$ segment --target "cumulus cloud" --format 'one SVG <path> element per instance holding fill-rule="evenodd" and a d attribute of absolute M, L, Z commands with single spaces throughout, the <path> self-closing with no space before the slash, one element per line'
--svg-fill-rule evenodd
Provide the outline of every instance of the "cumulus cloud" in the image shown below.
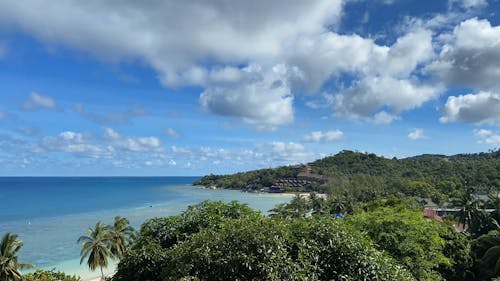
<path fill-rule="evenodd" d="M 117 132 L 110 128 L 105 128 L 104 135 L 104 139 L 110 143 L 114 149 L 121 149 L 134 152 L 140 152 L 157 151 L 162 149 L 162 144 L 160 140 L 156 137 L 151 136 L 149 137 L 133 137 L 125 136 Z"/>
<path fill-rule="evenodd" d="M 476 88 L 483 90 L 496 90 L 500 89 L 500 39 L 500 26 L 494 26 L 493 28 L 488 20 L 480 20 L 476 18 L 472 18 L 463 22 L 456 26 L 447 43 L 443 46 L 438 60 L 429 65 L 425 70 L 452 85 Z"/>
<path fill-rule="evenodd" d="M 496 146 L 500 145 L 500 134 L 498 133 L 494 133 L 493 131 L 484 129 L 476 129 L 475 131 L 474 129 L 474 134 L 478 139 L 478 143 L 483 144 L 494 146 Z"/>
<path fill-rule="evenodd" d="M 57 105 L 53 98 L 34 92 L 31 92 L 27 100 L 25 100 L 21 107 L 22 110 L 27 111 L 33 111 L 42 109 L 53 110 L 59 110 Z"/>
<path fill-rule="evenodd" d="M 424 135 L 424 130 L 421 128 L 415 128 L 408 134 L 408 138 L 412 140 L 418 140 L 426 138 L 425 133 Z"/>
<path fill-rule="evenodd" d="M 323 131 L 314 131 L 312 132 L 308 135 L 304 136 L 303 141 L 306 142 L 330 142 L 342 138 L 344 134 L 343 132 L 337 129 L 338 130 Z"/>
<path fill-rule="evenodd" d="M 408 110 L 416 108 L 420 106 L 427 101 L 436 98 L 442 91 L 442 86 L 423 85 L 416 81 L 404 79 L 400 80 L 389 77 L 368 77 L 356 83 L 351 87 L 334 96 L 333 108 L 335 117 L 358 119 L 366 117 L 373 117 L 379 121 L 392 121 L 396 119 L 393 115 Z M 392 109 L 395 113 L 389 112 L 381 113 L 376 111 L 385 107 Z"/>
<path fill-rule="evenodd" d="M 385 111 L 380 111 L 373 116 L 373 122 L 378 125 L 384 125 L 392 123 L 392 122 L 400 119 L 400 117 L 394 114 L 389 113 Z"/>
<path fill-rule="evenodd" d="M 320 104 L 329 104 L 333 107 L 335 117 L 340 118 L 370 120 L 378 124 L 386 124 L 398 119 L 401 112 L 419 107 L 426 102 L 439 96 L 444 89 L 443 85 L 435 84 L 427 84 L 420 81 L 416 75 L 420 67 L 431 61 L 434 56 L 434 51 L 432 45 L 432 35 L 430 31 L 422 28 L 418 28 L 408 32 L 402 36 L 391 46 L 377 45 L 373 40 L 354 35 L 340 35 L 332 33 L 322 35 L 320 42 L 312 42 L 299 44 L 302 50 L 299 54 L 311 54 L 309 58 L 303 58 L 306 73 L 314 73 L 310 76 L 320 77 L 318 86 L 331 76 L 349 73 L 355 77 L 352 82 L 338 92 L 334 92 L 321 97 L 325 102 L 309 101 L 308 106 L 316 107 Z M 305 80 L 309 79 L 305 74 Z"/>
<path fill-rule="evenodd" d="M 489 92 L 480 92 L 476 94 L 469 94 L 449 97 L 444 107 L 443 115 L 439 120 L 444 123 L 455 122 L 459 122 L 479 124 L 500 124 L 500 94 Z"/>
<path fill-rule="evenodd" d="M 290 142 L 284 142 L 277 141 L 271 142 L 257 145 L 254 151 L 247 151 L 247 154 L 253 155 L 265 163 L 268 163 L 268 165 L 273 166 L 301 163 L 307 162 L 313 160 L 316 155 L 313 153 L 305 149 L 304 145 L 298 143 Z"/>
<path fill-rule="evenodd" d="M 284 65 L 276 65 L 268 72 L 263 73 L 264 70 L 258 65 L 252 65 L 242 70 L 241 73 L 242 78 L 234 83 L 217 84 L 206 89 L 200 96 L 200 102 L 203 108 L 214 113 L 227 116 L 237 116 L 242 117 L 244 122 L 254 125 L 262 129 L 273 129 L 277 126 L 291 123 L 294 118 L 292 102 L 293 104 L 293 99 L 287 77 L 294 74 Z"/>
<path fill-rule="evenodd" d="M 64 152 L 84 157 L 99 158 L 108 155 L 109 151 L 105 147 L 101 147 L 95 144 L 91 143 L 90 136 L 86 134 L 69 131 L 65 131 L 54 137 L 50 136 L 43 138 L 39 146 L 45 151 L 50 152 Z"/>
<path fill-rule="evenodd" d="M 297 92 L 316 93 L 328 80 L 346 75 L 355 77 L 355 82 L 339 94 L 345 109 L 339 111 L 338 116 L 374 115 L 386 105 L 396 112 L 386 112 L 395 116 L 399 111 L 411 109 L 434 97 L 437 90 L 413 81 L 414 73 L 434 56 L 431 31 L 421 28 L 410 29 L 390 46 L 379 45 L 372 39 L 355 35 L 342 35 L 331 31 L 342 14 L 343 0 L 331 0 L 307 1 L 303 0 L 285 1 L 237 1 L 228 5 L 223 1 L 194 1 L 190 2 L 164 1 L 143 2 L 125 1 L 118 5 L 106 2 L 85 2 L 65 1 L 53 6 L 48 0 L 42 1 L 29 0 L 29 3 L 13 4 L 9 1 L 0 0 L 0 22 L 26 31 L 46 42 L 67 45 L 91 52 L 104 59 L 118 60 L 127 59 L 139 59 L 151 65 L 157 72 L 162 83 L 167 86 L 199 85 L 203 87 L 199 104 L 210 113 L 241 118 L 244 122 L 262 129 L 271 129 L 294 122 L 293 100 Z M 381 81 L 370 89 L 375 95 L 376 104 L 368 112 L 364 112 L 366 104 L 360 100 L 369 99 L 368 95 L 361 94 L 373 80 Z M 381 95 L 388 83 L 399 87 L 404 94 L 397 98 L 393 94 Z M 406 98 L 409 106 L 401 106 L 401 100 Z M 413 87 L 412 94 L 407 95 L 408 87 Z M 346 91 L 359 97 L 349 98 Z M 97 115 L 93 119 L 103 119 Z"/>
<path fill-rule="evenodd" d="M 108 59 L 139 58 L 151 64 L 160 74 L 161 80 L 168 85 L 177 85 L 185 82 L 184 75 L 197 70 L 191 67 L 211 58 L 223 62 L 242 62 L 261 57 L 270 57 L 278 55 L 283 48 L 282 43 L 301 34 L 316 33 L 323 30 L 323 25 L 335 23 L 341 13 L 342 0 L 324 0 L 311 2 L 303 0 L 288 1 L 280 0 L 271 2 L 262 0 L 248 2 L 243 0 L 229 4 L 224 1 L 156 1 L 148 2 L 124 1 L 119 4 L 108 2 L 96 2 L 64 1 L 55 5 L 50 1 L 31 1 L 15 4 L 2 0 L 0 4 L 0 17 L 3 23 L 13 24 L 45 41 L 65 44 L 86 50 Z M 113 16 L 109 17 L 109 11 L 113 11 Z M 191 78 L 197 74 L 188 74 Z"/>
<path fill-rule="evenodd" d="M 41 139 L 39 146 L 44 152 L 66 152 L 80 157 L 101 158 L 112 158 L 120 154 L 127 153 L 149 152 L 150 153 L 159 152 L 163 150 L 163 146 L 160 140 L 155 137 L 132 137 L 121 134 L 110 128 L 105 128 L 102 136 L 94 136 L 89 133 L 67 131 L 63 132 L 56 136 L 48 136 Z"/>

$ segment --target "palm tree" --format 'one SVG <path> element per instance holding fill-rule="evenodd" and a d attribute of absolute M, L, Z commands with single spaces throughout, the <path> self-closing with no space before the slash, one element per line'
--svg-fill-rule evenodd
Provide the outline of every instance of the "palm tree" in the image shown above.
<path fill-rule="evenodd" d="M 20 249 L 23 245 L 23 242 L 17 238 L 18 236 L 13 234 L 7 233 L 3 237 L 0 243 L 0 280 L 12 281 L 21 280 L 21 275 L 20 270 L 34 267 L 33 265 L 26 263 L 19 262 L 17 255 Z"/>
<path fill-rule="evenodd" d="M 460 209 L 457 215 L 458 222 L 464 226 L 468 228 L 476 215 L 479 211 L 479 201 L 472 196 L 470 192 L 465 192 L 461 197 L 453 201 L 453 205 L 459 207 Z"/>
<path fill-rule="evenodd" d="M 103 268 L 106 268 L 108 265 L 108 260 L 111 255 L 110 248 L 110 243 L 111 239 L 109 229 L 107 226 L 100 222 L 97 222 L 94 229 L 88 228 L 86 231 L 88 235 L 83 235 L 78 239 L 78 243 L 82 243 L 82 249 L 80 255 L 81 256 L 80 265 L 86 258 L 88 267 L 93 271 L 98 267 L 100 267 L 102 279 L 100 280 L 104 280 Z"/>
<path fill-rule="evenodd" d="M 325 200 L 321 197 L 319 196 L 315 193 L 310 193 L 309 196 L 309 200 L 311 207 L 313 216 L 314 215 L 323 215 L 325 210 L 324 209 Z"/>
<path fill-rule="evenodd" d="M 129 225 L 129 220 L 123 217 L 116 216 L 114 220 L 114 224 L 109 228 L 110 234 L 110 250 L 112 255 L 120 260 L 122 258 L 125 252 L 127 247 L 131 242 L 135 235 L 135 229 Z"/>
<path fill-rule="evenodd" d="M 273 209 L 269 210 L 270 216 L 270 217 L 289 218 L 291 217 L 291 211 L 286 203 L 280 203 L 282 204 L 277 204 Z"/>

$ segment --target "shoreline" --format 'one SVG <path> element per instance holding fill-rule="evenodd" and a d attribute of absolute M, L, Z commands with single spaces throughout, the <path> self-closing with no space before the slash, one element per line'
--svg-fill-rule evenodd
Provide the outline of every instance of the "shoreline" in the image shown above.
<path fill-rule="evenodd" d="M 311 193 L 316 193 L 317 196 L 321 198 L 326 199 L 327 195 L 326 193 L 310 192 L 277 192 L 253 191 L 247 191 L 242 189 L 234 188 L 219 188 L 214 186 L 206 187 L 208 186 L 196 185 L 192 185 L 192 186 L 200 189 L 217 190 L 232 190 L 239 191 L 242 193 L 254 194 L 261 195 L 261 194 L 265 195 L 269 195 L 273 196 L 274 195 L 278 197 L 294 197 L 298 195 L 303 198 L 308 198 Z"/>
<path fill-rule="evenodd" d="M 82 278 L 82 281 L 101 281 L 101 276 L 97 276 L 99 277 L 85 278 L 87 279 Z M 111 277 L 115 274 L 113 273 L 114 274 L 108 274 L 104 276 L 107 278 Z"/>
<path fill-rule="evenodd" d="M 21 255 L 21 259 L 35 264 L 38 269 L 60 271 L 70 275 L 76 275 L 82 278 L 82 281 L 94 281 L 100 279 L 100 272 L 91 272 L 85 266 L 80 264 L 78 254 L 81 250 L 75 239 L 81 235 L 86 227 L 93 225 L 98 220 L 105 222 L 112 222 L 114 217 L 118 215 L 129 218 L 132 226 L 139 228 L 142 223 L 148 219 L 156 217 L 164 217 L 178 214 L 185 210 L 189 205 L 196 204 L 205 200 L 230 202 L 234 200 L 247 204 L 251 207 L 265 214 L 276 205 L 287 202 L 295 195 L 293 194 L 245 193 L 227 189 L 212 190 L 208 189 L 202 191 L 200 186 L 195 187 L 189 184 L 167 186 L 160 190 L 161 194 L 170 194 L 174 197 L 166 196 L 153 203 L 141 203 L 133 202 L 129 205 L 119 208 L 101 209 L 78 213 L 66 213 L 30 219 L 30 224 L 25 223 L 27 219 L 0 221 L 0 228 L 19 235 L 25 244 Z M 117 268 L 110 265 L 104 273 L 108 276 Z M 54 249 L 57 249 L 57 260 L 53 254 Z M 184 197 L 178 197 L 177 192 L 181 193 Z M 30 269 L 23 272 L 29 273 Z"/>

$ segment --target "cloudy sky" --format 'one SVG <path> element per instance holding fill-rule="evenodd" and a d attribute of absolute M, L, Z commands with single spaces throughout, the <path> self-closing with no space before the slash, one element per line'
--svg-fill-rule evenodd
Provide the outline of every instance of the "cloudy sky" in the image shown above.
<path fill-rule="evenodd" d="M 0 175 L 201 175 L 207 173 L 224 173 L 310 161 L 346 149 L 372 152 L 389 157 L 403 157 L 426 153 L 452 154 L 485 151 L 500 147 L 500 27 L 500 0 L 451 0 L 433 1 L 411 0 L 265 0 L 243 1 L 224 0 L 80 1 L 27 0 L 23 1 L 0 0 Z"/>

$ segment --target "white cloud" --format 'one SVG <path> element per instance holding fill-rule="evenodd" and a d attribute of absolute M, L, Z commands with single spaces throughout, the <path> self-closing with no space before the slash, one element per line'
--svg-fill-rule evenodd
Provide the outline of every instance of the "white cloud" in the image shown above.
<path fill-rule="evenodd" d="M 500 133 L 494 133 L 493 131 L 484 129 L 477 129 L 475 130 L 474 131 L 474 135 L 479 139 L 477 143 L 484 144 L 493 146 L 497 146 L 500 145 Z"/>
<path fill-rule="evenodd" d="M 438 60 L 426 67 L 427 72 L 435 75 L 441 79 L 452 85 L 476 88 L 482 90 L 500 90 L 500 39 L 500 26 L 494 26 L 493 28 L 488 20 L 480 20 L 476 18 L 472 18 L 462 22 L 456 26 L 447 43 L 442 48 Z"/>
<path fill-rule="evenodd" d="M 49 136 L 45 137 L 41 140 L 40 146 L 44 151 L 51 152 L 64 152 L 74 154 L 79 156 L 84 157 L 98 158 L 108 156 L 110 152 L 107 148 L 91 143 L 90 136 L 85 134 L 69 131 L 65 131 L 54 137 Z"/>
<path fill-rule="evenodd" d="M 155 137 L 135 137 L 125 136 L 109 128 L 105 128 L 104 132 L 102 136 L 96 137 L 88 133 L 84 133 L 69 131 L 63 132 L 56 136 L 48 136 L 41 139 L 39 146 L 43 152 L 64 152 L 76 155 L 81 157 L 100 158 L 114 158 L 127 153 L 133 153 L 146 152 L 151 153 L 160 152 L 164 149 L 161 141 Z"/>
<path fill-rule="evenodd" d="M 419 107 L 424 103 L 439 96 L 442 90 L 442 86 L 423 85 L 416 81 L 408 80 L 404 79 L 400 80 L 388 77 L 367 77 L 335 96 L 333 104 L 334 114 L 337 117 L 356 119 L 368 117 L 373 117 L 379 121 L 390 119 L 395 120 L 394 112 L 397 114 L 401 112 Z M 385 107 L 392 109 L 394 113 L 389 112 L 381 113 L 376 111 Z M 393 118 L 387 118 L 390 114 Z M 383 114 L 382 116 L 376 114 Z"/>
<path fill-rule="evenodd" d="M 418 140 L 426 138 L 425 133 L 424 135 L 424 130 L 421 128 L 415 128 L 408 134 L 408 138 L 412 140 Z"/>
<path fill-rule="evenodd" d="M 270 166 L 276 166 L 309 162 L 317 157 L 317 155 L 313 153 L 306 150 L 302 144 L 290 142 L 286 143 L 287 142 L 274 141 L 276 142 L 271 142 L 257 145 L 254 151 L 248 151 L 246 155 L 251 155 L 262 162 Z"/>
<path fill-rule="evenodd" d="M 35 92 L 31 92 L 27 100 L 22 104 L 21 109 L 27 111 L 33 111 L 41 109 L 56 110 L 58 110 L 58 107 L 56 103 L 53 98 L 39 94 Z"/>
<path fill-rule="evenodd" d="M 168 128 L 164 130 L 164 134 L 167 136 L 174 138 L 176 138 L 180 137 L 180 133 L 175 130 L 176 129 L 170 128 Z"/>
<path fill-rule="evenodd" d="M 373 122 L 378 125 L 383 125 L 392 123 L 392 122 L 401 119 L 396 115 L 392 114 L 385 111 L 380 111 L 373 116 Z"/>
<path fill-rule="evenodd" d="M 333 130 L 322 132 L 324 131 L 316 131 L 312 132 L 308 135 L 304 136 L 303 141 L 306 142 L 330 142 L 342 138 L 344 134 L 343 132 L 337 129 L 338 130 Z"/>
<path fill-rule="evenodd" d="M 462 7 L 463 8 L 468 9 L 484 7 L 488 5 L 488 4 L 487 0 L 449 0 L 449 5 L 452 5 L 456 3 Z"/>
<path fill-rule="evenodd" d="M 289 43 L 285 53 L 286 61 L 291 65 L 296 65 L 304 74 L 301 81 L 310 92 L 317 91 L 325 81 L 333 76 L 338 76 L 345 73 L 366 76 L 388 76 L 398 78 L 406 78 L 414 71 L 417 66 L 433 58 L 432 35 L 430 31 L 423 29 L 416 29 L 399 38 L 392 46 L 377 45 L 372 39 L 364 38 L 358 35 L 342 35 L 331 32 L 298 37 L 295 41 Z"/>
<path fill-rule="evenodd" d="M 242 117 L 243 121 L 262 129 L 273 129 L 277 126 L 292 123 L 294 118 L 293 99 L 287 77 L 294 74 L 290 74 L 290 70 L 284 65 L 277 65 L 273 67 L 269 73 L 263 73 L 261 66 L 253 65 L 242 70 L 243 81 L 238 81 L 234 83 L 219 84 L 208 87 L 200 96 L 200 102 L 203 108 L 214 113 L 227 116 L 237 116 Z"/>
<path fill-rule="evenodd" d="M 161 150 L 163 146 L 160 140 L 156 137 L 134 137 L 124 136 L 110 128 L 105 128 L 104 137 L 111 145 L 115 148 L 126 150 L 134 152 L 148 152 Z"/>
<path fill-rule="evenodd" d="M 426 64 L 434 55 L 431 31 L 421 28 L 411 29 L 390 46 L 378 45 L 371 39 L 355 35 L 342 35 L 331 31 L 338 21 L 342 13 L 343 0 L 293 1 L 238 1 L 228 5 L 223 1 L 158 1 L 148 2 L 126 1 L 119 4 L 108 2 L 79 1 L 73 0 L 60 2 L 56 5 L 47 0 L 29 0 L 20 4 L 5 0 L 0 0 L 0 24 L 17 27 L 51 44 L 63 44 L 91 52 L 104 59 L 116 60 L 137 59 L 144 61 L 156 70 L 161 81 L 165 86 L 199 85 L 204 88 L 199 100 L 203 108 L 215 114 L 237 117 L 260 129 L 273 129 L 281 125 L 290 124 L 294 119 L 293 103 L 295 94 L 305 92 L 316 93 L 326 81 L 347 75 L 355 78 L 355 84 L 345 86 L 352 92 L 357 88 L 376 79 L 383 81 L 370 89 L 376 97 L 370 98 L 368 94 L 352 99 L 343 96 L 346 92 L 339 93 L 346 107 L 338 116 L 374 115 L 385 106 L 396 107 L 392 115 L 398 114 L 401 107 L 405 110 L 411 109 L 434 97 L 436 89 L 411 81 L 421 65 Z M 401 97 L 391 94 L 383 95 L 375 86 L 383 87 L 390 81 L 400 81 L 390 83 L 403 89 Z M 361 99 L 376 100 L 376 104 L 366 113 L 360 107 L 367 106 Z M 405 95 L 409 86 L 414 88 L 411 95 Z"/>
<path fill-rule="evenodd" d="M 196 69 L 192 67 L 209 58 L 221 62 L 245 62 L 252 59 L 275 57 L 283 50 L 283 43 L 302 34 L 318 33 L 324 30 L 324 25 L 335 23 L 341 12 L 342 0 L 324 0 L 316 1 L 296 0 L 292 2 L 284 0 L 270 2 L 265 0 L 233 2 L 230 6 L 224 1 L 156 1 L 148 2 L 126 1 L 119 4 L 108 2 L 100 2 L 62 1 L 55 6 L 51 0 L 37 1 L 33 0 L 21 3 L 2 0 L 0 4 L 0 14 L 1 22 L 15 25 L 47 42 L 61 43 L 86 50 L 108 59 L 139 58 L 151 64 L 160 74 L 161 80 L 168 85 L 178 85 L 186 82 L 183 76 L 195 77 Z"/>
<path fill-rule="evenodd" d="M 500 124 L 500 94 L 489 92 L 480 92 L 476 94 L 469 94 L 457 96 L 450 96 L 447 101 L 444 107 L 444 111 L 443 115 L 439 120 L 444 123 L 455 122 L 459 122 L 479 124 Z"/>
<path fill-rule="evenodd" d="M 493 134 L 492 131 L 484 129 L 477 129 L 479 130 L 474 130 L 474 135 L 478 137 L 485 138 L 483 137 L 487 137 Z"/>

